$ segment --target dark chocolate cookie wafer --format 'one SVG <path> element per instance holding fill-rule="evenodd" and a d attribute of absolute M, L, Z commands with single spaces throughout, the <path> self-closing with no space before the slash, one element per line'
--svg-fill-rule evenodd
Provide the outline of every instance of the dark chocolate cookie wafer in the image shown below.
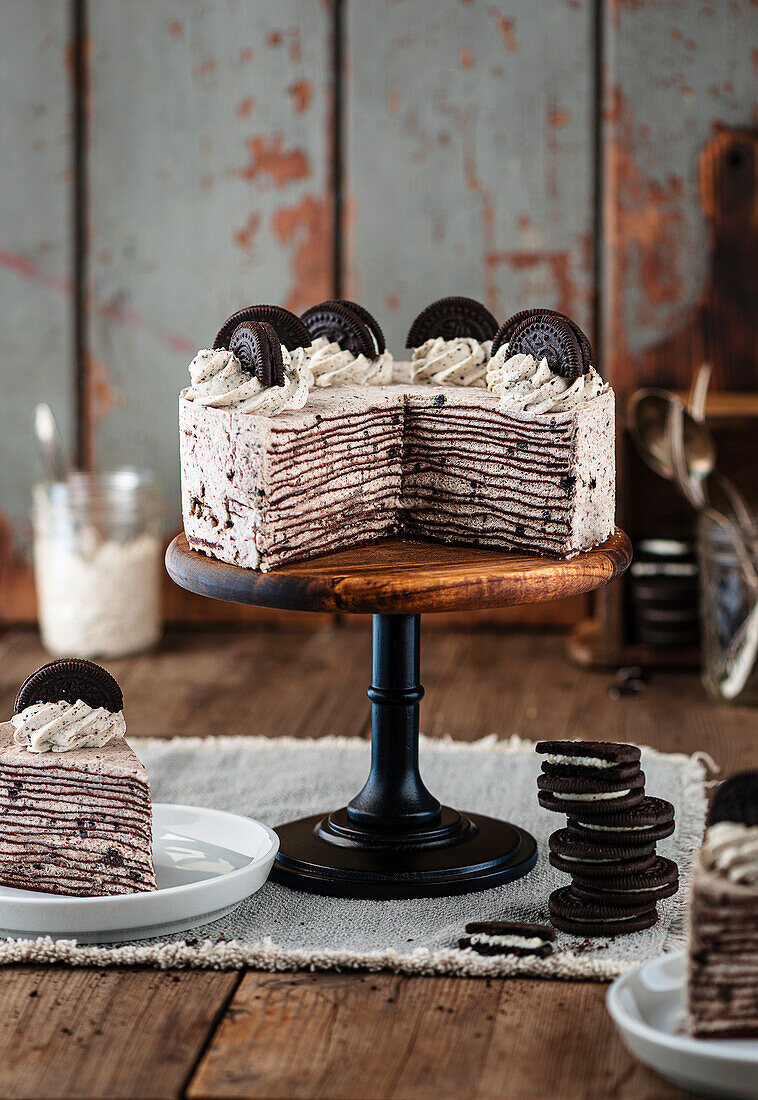
<path fill-rule="evenodd" d="M 535 751 L 543 756 L 542 771 L 549 775 L 571 777 L 583 777 L 595 779 L 631 777 L 639 772 L 640 749 L 632 745 L 593 741 L 539 741 Z"/>
<path fill-rule="evenodd" d="M 498 329 L 498 323 L 492 314 L 482 303 L 467 297 L 452 296 L 436 300 L 422 310 L 411 325 L 406 338 L 406 348 L 418 348 L 429 339 L 438 338 L 449 340 L 460 338 L 471 338 L 481 342 L 493 339 Z"/>
<path fill-rule="evenodd" d="M 708 824 L 711 825 L 721 821 L 740 823 L 749 826 L 758 825 L 758 770 L 745 770 L 726 779 L 718 786 L 712 800 L 708 815 Z"/>
<path fill-rule="evenodd" d="M 27 707 L 40 702 L 56 702 L 65 701 L 72 704 L 80 700 L 95 708 L 104 708 L 113 713 L 123 710 L 123 695 L 118 683 L 108 671 L 95 663 L 79 658 L 60 658 L 40 667 L 26 679 L 19 690 L 15 701 L 14 712 L 19 713 Z"/>
<path fill-rule="evenodd" d="M 655 859 L 655 845 L 651 843 L 631 844 L 622 848 L 586 842 L 573 837 L 566 828 L 553 833 L 549 838 L 549 862 L 558 869 L 573 876 L 605 880 L 618 874 L 629 875 L 644 871 L 653 866 Z"/>
<path fill-rule="evenodd" d="M 586 876 L 583 882 L 578 878 L 574 879 L 573 890 L 576 896 L 594 904 L 602 904 L 614 907 L 626 907 L 630 901 L 635 902 L 653 904 L 675 894 L 679 888 L 679 878 L 678 865 L 673 861 L 660 856 L 655 858 L 651 866 L 640 873 L 619 875 L 613 874 L 602 880 L 591 880 Z"/>
<path fill-rule="evenodd" d="M 362 355 L 370 359 L 375 357 L 375 339 L 369 326 L 353 308 L 340 301 L 327 300 L 306 310 L 300 317 L 308 329 L 312 341 L 319 337 L 324 337 L 330 342 L 335 342 L 344 350 L 348 350 L 355 356 Z"/>
<path fill-rule="evenodd" d="M 230 350 L 229 341 L 235 329 L 244 322 L 256 321 L 270 323 L 276 332 L 280 342 L 290 351 L 297 347 L 307 347 L 311 342 L 311 336 L 303 321 L 295 314 L 283 307 L 265 304 L 248 306 L 236 312 L 227 319 L 214 340 L 213 349 L 224 348 Z"/>
<path fill-rule="evenodd" d="M 673 804 L 663 799 L 647 796 L 631 809 L 601 814 L 583 822 L 570 815 L 567 826 L 568 831 L 577 838 L 613 846 L 641 842 L 656 843 L 671 835 L 675 829 L 675 816 Z"/>
<path fill-rule="evenodd" d="M 579 343 L 583 358 L 585 372 L 592 363 L 592 349 L 588 338 L 581 328 L 570 318 L 556 311 L 542 307 L 519 311 L 506 321 L 499 329 L 493 341 L 491 354 L 494 356 L 501 346 L 510 342 L 515 331 L 524 321 L 531 317 L 540 315 L 544 316 L 561 317 L 569 323 Z"/>
<path fill-rule="evenodd" d="M 276 332 L 267 322 L 246 321 L 237 326 L 229 339 L 229 350 L 235 354 L 243 368 L 251 373 L 265 386 L 280 386 L 284 384 L 284 367 L 280 341 Z"/>
<path fill-rule="evenodd" d="M 470 949 L 482 955 L 489 956 L 508 955 L 522 957 L 530 956 L 543 958 L 552 954 L 552 944 L 555 938 L 554 930 L 549 926 L 525 922 L 495 921 L 469 922 L 465 927 L 466 936 L 459 939 L 458 946 L 462 949 Z"/>
<path fill-rule="evenodd" d="M 555 928 L 568 933 L 584 937 L 611 936 L 639 931 L 653 926 L 658 918 L 656 909 L 648 903 L 631 901 L 623 908 L 589 902 L 577 897 L 570 885 L 554 891 L 550 896 L 548 902 L 551 921 Z"/>
<path fill-rule="evenodd" d="M 580 344 L 569 321 L 561 316 L 551 316 L 540 314 L 525 319 L 516 329 L 509 343 L 509 353 L 513 355 L 518 353 L 531 355 L 538 363 L 544 358 L 552 372 L 559 375 L 570 382 L 579 378 L 590 365 L 585 363 Z"/>
<path fill-rule="evenodd" d="M 634 806 L 644 798 L 645 773 L 639 772 L 631 778 L 605 778 L 601 780 L 551 776 L 540 774 L 537 779 L 539 804 L 547 809 L 566 814 L 581 820 L 605 813 L 611 808 L 616 811 Z"/>
<path fill-rule="evenodd" d="M 376 347 L 375 351 L 377 355 L 382 354 L 386 349 L 386 341 L 382 330 L 379 324 L 371 313 L 363 306 L 350 300 L 344 299 L 340 299 L 341 304 L 346 306 L 363 321 L 373 336 Z"/>

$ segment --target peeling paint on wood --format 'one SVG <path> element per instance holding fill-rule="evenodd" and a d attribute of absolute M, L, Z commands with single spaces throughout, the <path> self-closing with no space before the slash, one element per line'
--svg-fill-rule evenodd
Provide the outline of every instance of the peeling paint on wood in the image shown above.
<path fill-rule="evenodd" d="M 352 225 L 346 230 L 349 293 L 377 311 L 393 351 L 401 355 L 410 320 L 430 299 L 459 292 L 484 300 L 500 319 L 525 306 L 538 304 L 566 310 L 588 328 L 592 321 L 593 277 L 592 248 L 593 207 L 592 152 L 592 4 L 546 6 L 544 12 L 528 0 L 505 4 L 476 0 L 464 4 L 450 1 L 436 4 L 353 3 L 347 7 L 348 81 L 347 191 L 352 205 Z"/>

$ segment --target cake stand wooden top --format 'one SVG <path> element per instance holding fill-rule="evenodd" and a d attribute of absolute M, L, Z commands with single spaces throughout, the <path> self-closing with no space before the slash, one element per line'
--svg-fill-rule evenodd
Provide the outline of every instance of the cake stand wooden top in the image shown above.
<path fill-rule="evenodd" d="M 363 613 L 418 613 L 472 610 L 545 601 L 593 591 L 625 571 L 631 560 L 631 544 L 625 533 L 618 528 L 605 543 L 568 561 L 525 554 L 393 539 L 285 565 L 266 573 L 225 564 L 190 549 L 183 532 L 172 541 L 166 553 L 166 567 L 172 579 L 180 586 L 195 593 L 228 602 L 300 611 Z"/>

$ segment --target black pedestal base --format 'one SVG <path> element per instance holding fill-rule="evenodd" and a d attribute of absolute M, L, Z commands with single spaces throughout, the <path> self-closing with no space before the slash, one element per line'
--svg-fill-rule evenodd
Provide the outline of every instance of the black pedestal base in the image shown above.
<path fill-rule="evenodd" d="M 352 825 L 345 808 L 327 817 L 320 815 L 291 822 L 276 828 L 282 845 L 270 877 L 289 887 L 323 895 L 380 899 L 445 896 L 487 889 L 521 877 L 533 868 L 537 857 L 536 843 L 530 834 L 516 826 L 478 814 L 462 814 L 443 806 L 440 822 L 425 829 L 413 831 L 413 835 L 382 831 L 373 835 Z"/>

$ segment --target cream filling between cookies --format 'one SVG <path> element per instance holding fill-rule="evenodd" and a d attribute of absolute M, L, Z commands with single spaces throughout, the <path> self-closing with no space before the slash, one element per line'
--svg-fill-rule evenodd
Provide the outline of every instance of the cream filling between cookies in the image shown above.
<path fill-rule="evenodd" d="M 594 829 L 598 831 L 622 832 L 627 831 L 632 832 L 647 831 L 651 831 L 656 827 L 647 825 L 641 826 L 605 826 L 582 822 L 582 828 Z"/>
<path fill-rule="evenodd" d="M 590 923 L 615 923 L 623 921 L 628 921 L 638 919 L 644 913 L 638 913 L 630 915 L 607 917 L 597 917 L 593 918 L 582 916 L 578 917 L 564 918 L 573 920 L 577 923 L 585 924 Z"/>
<path fill-rule="evenodd" d="M 10 718 L 14 729 L 14 741 L 31 753 L 64 752 L 76 749 L 104 747 L 114 736 L 125 734 L 126 726 L 122 711 L 112 713 L 104 708 L 94 708 L 81 700 L 72 704 L 66 701 L 35 703 Z"/>
<path fill-rule="evenodd" d="M 619 799 L 628 795 L 631 793 L 631 789 L 612 792 L 595 792 L 586 794 L 566 793 L 562 793 L 552 792 L 554 797 L 558 799 L 567 801 L 588 802 L 611 800 Z"/>
<path fill-rule="evenodd" d="M 547 941 L 539 937 L 528 938 L 514 935 L 488 935 L 480 933 L 470 935 L 469 939 L 472 946 L 476 944 L 491 946 L 520 947 L 534 949 L 544 946 Z"/>
<path fill-rule="evenodd" d="M 576 766 L 598 768 L 611 768 L 619 766 L 619 762 L 606 760 L 601 758 L 582 756 L 574 756 L 558 754 L 546 754 L 543 759 L 547 764 Z"/>
<path fill-rule="evenodd" d="M 605 859 L 586 857 L 573 857 L 562 855 L 559 857 L 569 862 L 586 863 L 619 863 L 624 861 L 620 859 Z"/>

